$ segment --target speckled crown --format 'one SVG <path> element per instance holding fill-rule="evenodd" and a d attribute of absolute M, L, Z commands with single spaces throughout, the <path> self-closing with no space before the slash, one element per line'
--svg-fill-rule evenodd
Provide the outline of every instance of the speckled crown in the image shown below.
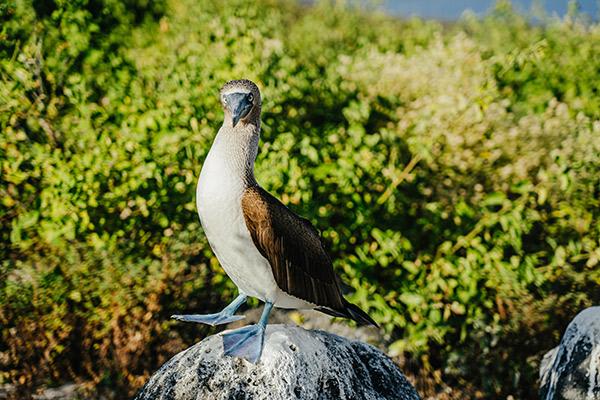
<path fill-rule="evenodd" d="M 259 87 L 253 82 L 247 79 L 241 79 L 239 80 L 232 80 L 228 82 L 221 88 L 220 93 L 221 95 L 239 90 L 248 92 L 253 94 L 254 97 L 260 102 L 261 99 Z"/>

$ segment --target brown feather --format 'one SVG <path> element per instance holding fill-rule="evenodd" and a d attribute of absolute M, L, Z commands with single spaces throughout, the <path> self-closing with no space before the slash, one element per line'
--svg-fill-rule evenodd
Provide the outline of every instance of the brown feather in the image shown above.
<path fill-rule="evenodd" d="M 242 208 L 246 224 L 249 230 L 254 243 L 260 252 L 270 263 L 276 283 L 284 292 L 316 305 L 343 312 L 346 303 L 341 294 L 331 261 L 324 248 L 318 232 L 309 221 L 296 215 L 270 194 L 258 186 L 250 186 L 244 193 L 242 199 Z"/>

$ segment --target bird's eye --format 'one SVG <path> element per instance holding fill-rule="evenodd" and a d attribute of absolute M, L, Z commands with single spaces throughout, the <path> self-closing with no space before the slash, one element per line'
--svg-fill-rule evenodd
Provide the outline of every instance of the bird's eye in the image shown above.
<path fill-rule="evenodd" d="M 222 100 L 224 104 L 227 104 L 227 98 L 224 96 L 222 96 Z"/>
<path fill-rule="evenodd" d="M 248 97 L 248 101 L 252 102 L 253 100 L 253 94 L 251 93 L 249 93 L 247 99 Z"/>

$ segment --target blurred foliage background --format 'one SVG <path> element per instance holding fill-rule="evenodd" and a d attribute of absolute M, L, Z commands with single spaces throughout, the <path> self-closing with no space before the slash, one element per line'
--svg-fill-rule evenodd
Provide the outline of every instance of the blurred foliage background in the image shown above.
<path fill-rule="evenodd" d="M 351 298 L 380 323 L 390 339 L 389 354 L 403 361 L 403 371 L 416 376 L 420 393 L 434 396 L 443 385 L 462 392 L 455 398 L 534 398 L 540 355 L 556 345 L 565 326 L 580 309 L 600 301 L 600 26 L 573 11 L 567 17 L 532 25 L 503 1 L 484 19 L 468 15 L 454 24 L 398 19 L 325 2 L 309 7 L 286 1 L 11 0 L 0 3 L 0 327 L 0 383 L 15 383 L 25 393 L 38 385 L 83 379 L 130 396 L 164 360 L 210 331 L 176 325 L 167 318 L 175 312 L 214 310 L 229 301 L 235 292 L 209 249 L 195 212 L 195 183 L 204 158 L 222 118 L 217 92 L 225 81 L 243 76 L 259 82 L 264 99 L 262 146 L 256 168 L 260 183 L 321 229 Z"/>

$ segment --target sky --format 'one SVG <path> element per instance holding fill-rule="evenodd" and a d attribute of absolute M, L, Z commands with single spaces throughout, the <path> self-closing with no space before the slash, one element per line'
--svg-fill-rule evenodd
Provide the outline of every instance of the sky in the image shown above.
<path fill-rule="evenodd" d="M 425 18 L 431 18 L 447 20 L 454 20 L 460 17 L 465 10 L 469 9 L 478 14 L 483 15 L 493 7 L 497 0 L 384 0 L 384 8 L 391 14 L 402 16 L 419 16 Z M 555 13 L 560 16 L 564 16 L 567 11 L 569 0 L 537 0 L 538 3 L 542 4 L 550 16 Z M 596 21 L 599 17 L 599 4 L 600 0 L 579 0 L 580 10 L 588 14 Z M 528 12 L 535 0 L 512 0 L 513 5 L 520 11 L 524 12 Z"/>

